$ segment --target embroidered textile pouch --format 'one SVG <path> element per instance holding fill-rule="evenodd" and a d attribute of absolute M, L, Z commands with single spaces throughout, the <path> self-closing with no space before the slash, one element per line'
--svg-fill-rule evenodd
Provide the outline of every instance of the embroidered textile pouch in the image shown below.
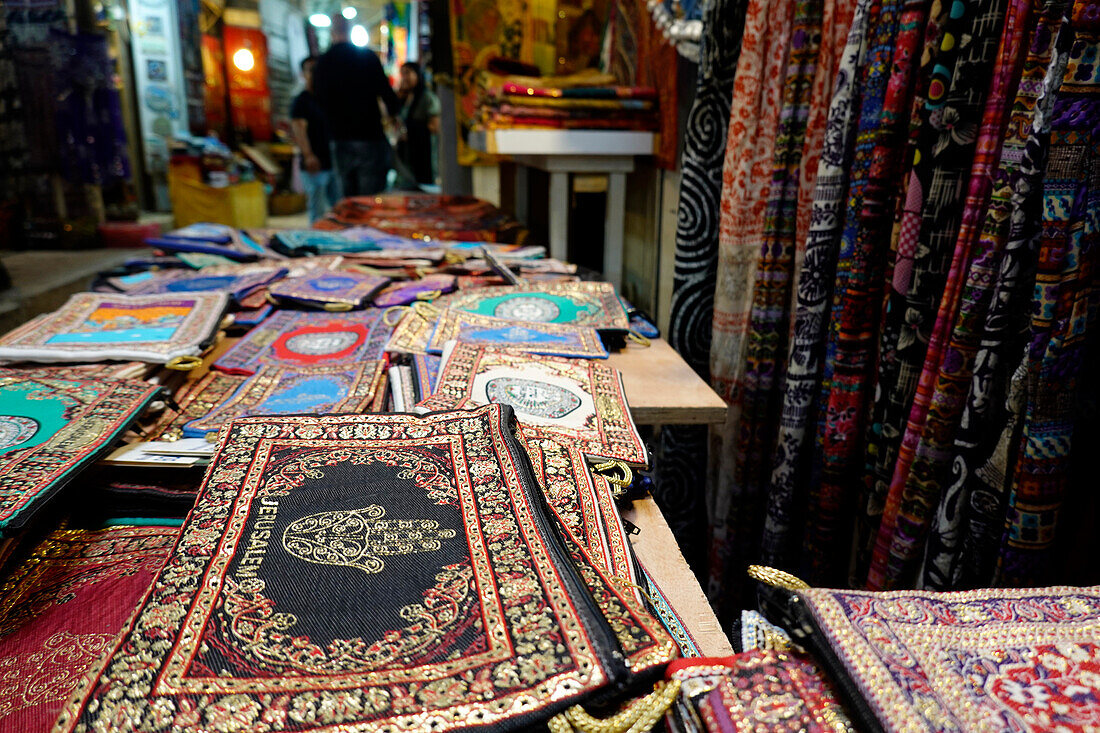
<path fill-rule="evenodd" d="M 0 532 L 2 537 L 25 525 L 37 511 L 85 468 L 109 450 L 111 446 L 140 416 L 161 391 L 159 386 L 139 381 L 74 376 L 68 377 L 31 376 L 23 370 L 0 369 Z M 39 375 L 46 370 L 33 370 Z"/>
<path fill-rule="evenodd" d="M 799 587 L 780 577 L 779 586 L 761 592 L 766 611 L 789 630 L 794 641 L 810 649 L 825 666 L 862 730 L 915 732 L 1011 730 L 1032 733 L 1056 730 L 1081 731 L 1095 729 L 1100 719 L 1100 588 L 991 589 L 943 593 L 910 591 L 880 592 L 836 590 Z"/>
<path fill-rule="evenodd" d="M 147 238 L 144 244 L 168 252 L 180 252 L 219 255 L 237 261 L 250 261 L 267 256 L 266 250 L 246 235 L 227 225 L 204 223 L 197 223 L 165 233 L 162 237 Z"/>
<path fill-rule="evenodd" d="M 57 311 L 35 319 L 0 337 L 0 359 L 16 361 L 67 362 L 126 360 L 166 363 L 177 357 L 198 355 L 213 341 L 227 306 L 227 296 L 222 293 L 196 293 L 174 296 L 79 293 L 74 295 Z"/>
<path fill-rule="evenodd" d="M 225 431 L 192 513 L 168 562 L 129 625 L 66 708 L 57 730 L 82 731 L 124 727 L 154 732 L 187 728 L 270 727 L 288 731 L 325 729 L 374 730 L 528 729 L 574 703 L 631 693 L 631 686 L 658 675 L 675 653 L 671 642 L 645 613 L 629 613 L 629 601 L 608 581 L 599 595 L 587 590 L 563 537 L 554 530 L 508 407 L 494 404 L 479 410 L 425 415 L 340 415 L 249 418 L 234 421 Z M 588 564 L 586 578 L 600 587 L 598 568 Z M 613 632 L 608 614 L 622 621 Z"/>
<path fill-rule="evenodd" d="M 301 276 L 287 279 L 272 285 L 269 289 L 270 295 L 281 301 L 288 301 L 302 305 L 323 308 L 327 310 L 348 310 L 360 307 L 389 282 L 389 278 L 381 276 L 364 274 L 355 272 L 322 270 L 308 273 Z"/>
<path fill-rule="evenodd" d="M 622 384 L 621 373 L 613 367 L 592 360 L 537 356 L 505 350 L 481 348 L 458 342 L 445 356 L 434 394 L 416 407 L 421 411 L 467 408 L 492 403 L 508 404 L 515 410 L 525 435 L 571 442 L 592 458 L 623 461 L 634 466 L 648 465 L 648 453 L 630 414 Z"/>
<path fill-rule="evenodd" d="M 265 366 L 249 377 L 226 399 L 203 416 L 182 425 L 182 437 L 205 437 L 233 419 L 253 415 L 317 414 L 332 412 L 362 412 L 372 409 L 379 391 L 383 389 L 384 362 L 380 361 L 359 362 L 303 367 Z"/>
<path fill-rule="evenodd" d="M 440 354 L 447 341 L 460 341 L 471 345 L 506 348 L 527 353 L 574 358 L 608 358 L 608 352 L 595 329 L 570 325 L 503 319 L 449 308 L 442 311 L 426 346 L 429 353 Z"/>
<path fill-rule="evenodd" d="M 249 265 L 231 265 L 206 268 L 200 272 L 176 270 L 157 273 L 125 291 L 130 295 L 170 294 L 198 292 L 224 292 L 235 301 L 239 301 L 255 291 L 287 275 L 287 269 L 276 265 L 258 263 Z"/>
<path fill-rule="evenodd" d="M 341 233 L 313 230 L 279 230 L 274 233 L 269 244 L 275 251 L 288 256 L 297 257 L 322 254 L 338 254 L 377 251 L 379 246 L 369 241 L 358 241 L 345 237 Z"/>
<path fill-rule="evenodd" d="M 741 730 L 765 731 L 800 731 L 804 733 L 851 733 L 851 724 L 826 678 L 809 659 L 788 651 L 758 650 L 721 658 L 701 658 L 677 660 L 668 666 L 666 678 L 681 682 L 680 695 L 666 716 L 669 729 L 676 732 L 728 733 Z"/>
<path fill-rule="evenodd" d="M 214 369 L 230 373 L 252 375 L 263 365 L 298 367 L 380 359 L 393 329 L 384 322 L 381 309 L 365 309 L 347 313 L 329 313 L 290 311 L 278 311 L 252 330 L 214 363 Z"/>
<path fill-rule="evenodd" d="M 389 307 L 397 305 L 406 305 L 423 298 L 448 293 L 454 290 L 456 286 L 456 276 L 446 274 L 429 274 L 422 278 L 392 283 L 375 295 L 372 299 L 374 305 L 380 307 Z"/>
<path fill-rule="evenodd" d="M 0 729 L 7 731 L 47 731 L 52 726 L 66 701 L 76 690 L 86 672 L 111 645 L 155 577 L 178 535 L 179 527 L 147 526 L 139 527 L 114 527 L 102 530 L 58 529 L 29 550 L 27 557 L 15 566 L 0 590 L 0 690 Z"/>
<path fill-rule="evenodd" d="M 490 287 L 458 292 L 436 302 L 440 307 L 463 310 L 482 315 L 512 320 L 564 324 L 589 327 L 604 331 L 625 333 L 630 327 L 629 317 L 613 286 L 602 282 L 551 282 L 531 285 Z"/>

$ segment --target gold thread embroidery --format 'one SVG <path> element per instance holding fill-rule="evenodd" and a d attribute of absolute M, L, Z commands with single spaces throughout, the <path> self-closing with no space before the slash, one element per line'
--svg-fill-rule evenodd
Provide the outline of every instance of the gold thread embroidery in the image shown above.
<path fill-rule="evenodd" d="M 304 561 L 317 564 L 354 567 L 369 574 L 380 573 L 385 567 L 382 556 L 410 554 L 440 550 L 441 540 L 455 538 L 456 532 L 450 529 L 438 529 L 438 521 L 423 519 L 382 519 L 386 509 L 378 505 L 371 505 L 358 510 L 321 512 L 297 519 L 284 530 L 282 541 L 284 548 L 292 555 Z"/>

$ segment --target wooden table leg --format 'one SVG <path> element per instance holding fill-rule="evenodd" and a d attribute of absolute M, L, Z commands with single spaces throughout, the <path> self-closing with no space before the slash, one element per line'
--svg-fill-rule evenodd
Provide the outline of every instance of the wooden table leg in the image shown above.
<path fill-rule="evenodd" d="M 608 180 L 603 261 L 603 274 L 606 280 L 621 290 L 623 284 L 622 280 L 626 174 L 621 172 L 609 172 Z"/>
<path fill-rule="evenodd" d="M 549 174 L 549 241 L 551 257 L 564 261 L 568 259 L 567 244 L 568 240 L 569 204 L 569 172 L 554 171 Z"/>

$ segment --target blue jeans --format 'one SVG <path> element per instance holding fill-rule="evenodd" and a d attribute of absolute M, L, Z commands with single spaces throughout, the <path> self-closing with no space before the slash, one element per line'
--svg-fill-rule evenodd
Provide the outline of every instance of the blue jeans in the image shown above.
<path fill-rule="evenodd" d="M 332 143 L 333 165 L 340 182 L 343 196 L 361 196 L 378 194 L 385 190 L 389 171 L 392 166 L 393 151 L 387 140 L 337 140 Z"/>
<path fill-rule="evenodd" d="M 304 170 L 300 171 L 301 178 L 308 201 L 308 209 L 310 224 L 321 217 L 340 200 L 341 196 L 339 182 L 334 171 L 330 169 L 311 173 Z"/>

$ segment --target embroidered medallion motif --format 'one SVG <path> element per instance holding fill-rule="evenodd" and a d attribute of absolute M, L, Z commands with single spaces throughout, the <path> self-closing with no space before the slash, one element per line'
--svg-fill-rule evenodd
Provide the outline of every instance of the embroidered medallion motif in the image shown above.
<path fill-rule="evenodd" d="M 511 377 L 498 377 L 485 382 L 485 397 L 489 403 L 498 403 L 509 404 L 520 413 L 548 419 L 558 419 L 564 417 L 581 406 L 582 401 L 580 397 L 566 388 L 557 385 L 530 379 Z"/>
<path fill-rule="evenodd" d="M 392 331 L 382 318 L 383 311 L 379 309 L 365 309 L 347 313 L 316 313 L 284 310 L 279 311 L 252 330 L 213 364 L 215 369 L 236 374 L 253 374 L 263 365 L 288 366 L 309 366 L 380 359 Z"/>
<path fill-rule="evenodd" d="M 74 295 L 57 311 L 29 322 L 0 338 L 0 359 L 43 362 L 72 361 L 131 360 L 164 363 L 178 356 L 197 355 L 212 338 L 226 310 L 227 298 L 224 293 L 195 293 L 185 297 L 171 297 L 160 295 L 116 295 L 97 293 L 79 293 Z"/>
<path fill-rule="evenodd" d="M 318 513 L 301 518 L 289 524 L 282 536 L 283 547 L 292 555 L 310 563 L 355 567 L 367 573 L 380 573 L 385 567 L 382 557 L 390 555 L 403 555 L 440 550 L 441 540 L 455 538 L 454 529 L 440 529 L 436 520 L 383 520 L 387 510 L 376 504 L 360 509 Z"/>
<path fill-rule="evenodd" d="M 275 298 L 309 305 L 322 306 L 331 305 L 357 308 L 389 282 L 389 278 L 346 271 L 326 270 L 313 271 L 301 276 L 280 281 L 269 288 L 269 293 Z"/>
<path fill-rule="evenodd" d="M 608 353 L 595 329 L 544 322 L 537 322 L 545 319 L 527 319 L 521 322 L 448 308 L 442 312 L 428 342 L 427 350 L 432 353 L 441 353 L 447 341 L 456 340 L 479 346 L 502 347 L 529 353 L 569 357 L 596 358 L 606 358 Z"/>
<path fill-rule="evenodd" d="M 33 377 L 23 370 L 0 369 L 0 487 L 0 535 L 24 525 L 31 514 L 60 489 L 83 467 L 96 459 L 137 419 L 159 391 L 158 386 L 139 381 L 86 378 Z"/>
<path fill-rule="evenodd" d="M 479 410 L 428 415 L 342 415 L 242 418 L 225 430 L 195 506 L 184 525 L 177 548 L 127 629 L 59 719 L 59 730 L 96 730 L 120 720 L 139 721 L 147 733 L 185 728 L 311 730 L 340 727 L 359 731 L 464 729 L 479 726 L 525 730 L 612 681 L 661 667 L 674 653 L 672 642 L 588 563 L 590 581 L 622 630 L 584 610 L 567 560 L 542 527 L 545 520 L 507 407 L 492 405 Z M 302 562 L 322 545 L 350 557 L 337 537 L 355 537 L 353 562 Z M 375 531 L 388 555 L 375 555 L 388 567 L 365 573 L 359 548 L 376 545 Z M 310 548 L 290 551 L 282 539 L 309 539 Z"/>
<path fill-rule="evenodd" d="M 622 460 L 635 465 L 647 465 L 648 454 L 629 412 L 618 369 L 590 360 L 537 356 L 503 350 L 480 348 L 458 342 L 446 357 L 435 392 L 416 407 L 421 411 L 460 409 L 491 403 L 508 404 L 515 410 L 525 436 L 546 438 L 574 443 L 590 457 Z"/>

